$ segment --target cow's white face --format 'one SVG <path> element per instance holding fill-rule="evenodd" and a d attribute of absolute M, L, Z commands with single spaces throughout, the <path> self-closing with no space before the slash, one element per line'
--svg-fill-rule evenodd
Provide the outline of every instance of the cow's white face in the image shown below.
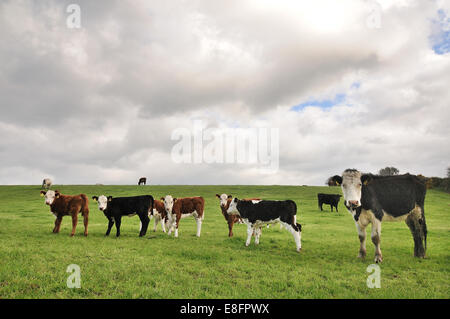
<path fill-rule="evenodd" d="M 49 205 L 53 204 L 54 201 L 57 196 L 56 192 L 51 190 L 47 190 L 49 191 L 40 194 L 44 194 L 45 202 L 45 204 Z"/>
<path fill-rule="evenodd" d="M 344 204 L 349 210 L 354 211 L 357 207 L 361 206 L 361 191 L 362 187 L 361 174 L 359 171 L 353 170 L 345 170 L 342 176 L 342 183 L 341 185 L 344 196 Z"/>
<path fill-rule="evenodd" d="M 229 207 L 227 211 L 228 214 L 235 215 L 239 215 L 239 210 L 238 212 L 237 207 L 238 200 L 237 198 L 233 198 L 230 203 Z"/>
<path fill-rule="evenodd" d="M 106 196 L 104 195 L 102 195 L 98 197 L 98 207 L 100 211 L 102 211 L 106 210 L 108 202 L 108 200 Z"/>
<path fill-rule="evenodd" d="M 174 202 L 174 198 L 170 195 L 168 195 L 164 197 L 164 201 L 163 199 L 165 209 L 168 214 L 171 214 L 172 212 Z"/>
<path fill-rule="evenodd" d="M 219 198 L 220 202 L 220 206 L 222 207 L 226 207 L 228 200 L 229 196 L 226 194 L 222 194 L 222 196 L 221 194 Z"/>

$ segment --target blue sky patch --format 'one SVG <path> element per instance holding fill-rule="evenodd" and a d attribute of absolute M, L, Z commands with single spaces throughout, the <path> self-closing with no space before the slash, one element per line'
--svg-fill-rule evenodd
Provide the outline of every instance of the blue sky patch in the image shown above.
<path fill-rule="evenodd" d="M 450 19 L 442 9 L 438 11 L 438 18 L 435 20 L 433 20 L 433 23 L 437 29 L 430 37 L 432 44 L 432 48 L 436 54 L 444 54 L 450 51 Z"/>
<path fill-rule="evenodd" d="M 303 109 L 308 106 L 313 106 L 322 108 L 326 109 L 341 103 L 345 101 L 346 97 L 346 94 L 338 94 L 331 100 L 309 100 L 305 102 L 298 105 L 293 106 L 290 110 L 293 111 L 299 111 Z"/>

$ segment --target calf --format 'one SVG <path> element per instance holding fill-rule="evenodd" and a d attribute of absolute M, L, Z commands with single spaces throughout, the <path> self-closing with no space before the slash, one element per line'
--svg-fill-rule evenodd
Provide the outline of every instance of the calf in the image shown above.
<path fill-rule="evenodd" d="M 227 213 L 232 197 L 232 195 L 222 194 L 223 195 L 216 194 L 216 195 L 220 200 L 220 205 L 221 211 L 224 217 L 228 224 L 229 232 L 228 236 L 232 238 L 233 234 L 232 229 L 235 223 L 243 223 L 240 217 L 236 215 L 232 215 Z M 249 198 L 247 199 L 242 199 L 245 200 L 261 200 L 258 198 Z"/>
<path fill-rule="evenodd" d="M 248 201 L 240 200 L 234 197 L 231 202 L 227 211 L 228 214 L 237 215 L 240 217 L 247 226 L 247 235 L 246 246 L 250 245 L 252 234 L 255 233 L 255 244 L 259 244 L 259 238 L 261 234 L 260 225 L 269 224 L 279 222 L 288 230 L 293 234 L 296 245 L 297 251 L 301 251 L 301 225 L 296 222 L 296 214 L 297 208 L 295 202 L 291 200 L 279 201 L 258 200 Z"/>
<path fill-rule="evenodd" d="M 318 200 L 318 205 L 321 211 L 323 211 L 322 206 L 324 204 L 329 204 L 331 208 L 331 212 L 333 212 L 333 207 L 337 208 L 336 209 L 336 212 L 338 212 L 338 204 L 342 195 L 336 194 L 327 194 L 319 193 L 317 194 Z"/>
<path fill-rule="evenodd" d="M 84 222 L 84 235 L 87 236 L 88 234 L 88 214 L 89 216 L 88 199 L 85 194 L 74 195 L 76 196 L 62 195 L 58 190 L 52 191 L 53 190 L 44 191 L 40 191 L 41 196 L 45 196 L 45 203 L 50 206 L 51 211 L 56 218 L 55 225 L 53 229 L 53 233 L 59 233 L 62 220 L 63 216 L 70 215 L 72 218 L 72 230 L 70 236 L 74 236 L 78 220 L 78 213 L 82 213 L 83 218 Z"/>
<path fill-rule="evenodd" d="M 382 262 L 382 255 L 380 247 L 381 233 L 381 221 L 394 221 L 405 220 L 412 234 L 414 241 L 414 256 L 424 258 L 426 249 L 427 229 L 424 211 L 424 203 L 426 192 L 426 186 L 417 176 L 408 174 L 393 176 L 375 176 L 371 174 L 364 174 L 354 169 L 346 169 L 338 180 L 342 188 L 345 201 L 344 203 L 348 210 L 353 216 L 359 236 L 360 244 L 359 257 L 364 258 L 366 254 L 365 242 L 366 238 L 366 227 L 370 222 L 372 225 L 371 239 L 375 247 L 375 262 Z"/>
<path fill-rule="evenodd" d="M 141 177 L 138 182 L 138 185 L 146 185 L 146 177 Z"/>
<path fill-rule="evenodd" d="M 118 197 L 114 198 L 111 196 L 100 195 L 102 196 L 92 196 L 93 201 L 98 201 L 99 210 L 103 212 L 109 222 L 105 236 L 108 236 L 114 223 L 116 226 L 116 237 L 120 236 L 121 217 L 125 215 L 131 217 L 137 214 L 140 217 L 141 225 L 139 236 L 141 237 L 145 235 L 149 224 L 149 220 L 148 214 L 152 211 L 154 203 L 153 197 L 151 195 L 147 195 L 128 197 Z"/>
<path fill-rule="evenodd" d="M 160 221 L 161 223 L 161 227 L 164 233 L 166 232 L 165 225 L 167 222 L 167 216 L 164 205 L 163 201 L 155 199 L 153 208 L 152 213 L 149 213 L 150 221 L 153 216 L 155 218 L 154 225 L 154 230 L 152 231 L 156 231 L 157 225 Z"/>
<path fill-rule="evenodd" d="M 175 230 L 175 237 L 178 237 L 178 231 L 179 223 L 180 219 L 185 217 L 192 216 L 195 218 L 197 225 L 197 231 L 196 236 L 200 238 L 201 228 L 202 222 L 204 218 L 204 201 L 203 197 L 201 197 L 173 198 L 170 194 L 161 199 L 164 203 L 164 204 L 168 219 L 168 234 L 169 236 L 174 228 Z"/>
<path fill-rule="evenodd" d="M 41 188 L 44 188 L 49 189 L 52 185 L 52 180 L 50 178 L 47 178 L 43 179 L 43 180 Z"/>

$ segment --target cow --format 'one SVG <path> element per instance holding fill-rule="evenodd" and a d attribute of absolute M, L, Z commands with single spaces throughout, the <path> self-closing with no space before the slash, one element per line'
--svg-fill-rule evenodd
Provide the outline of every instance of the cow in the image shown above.
<path fill-rule="evenodd" d="M 45 188 L 46 189 L 50 189 L 50 188 L 52 185 L 52 180 L 49 178 L 44 178 L 42 184 L 41 189 Z"/>
<path fill-rule="evenodd" d="M 146 179 L 147 181 L 146 177 L 141 177 L 138 182 L 138 185 L 146 185 Z"/>
<path fill-rule="evenodd" d="M 370 174 L 363 174 L 355 169 L 346 169 L 338 179 L 338 183 L 341 185 L 344 196 L 344 204 L 354 219 L 358 233 L 360 242 L 359 258 L 364 258 L 366 255 L 365 243 L 366 239 L 366 226 L 371 223 L 372 225 L 371 239 L 375 247 L 375 263 L 381 263 L 383 259 L 380 246 L 381 236 L 381 225 L 382 221 L 396 221 L 405 220 L 412 234 L 414 242 L 414 256 L 424 258 L 426 250 L 427 228 L 425 219 L 424 206 L 426 191 L 426 186 L 417 176 L 408 174 L 392 176 L 378 176 Z"/>
<path fill-rule="evenodd" d="M 233 234 L 232 229 L 235 223 L 243 223 L 240 217 L 236 215 L 231 215 L 227 213 L 232 197 L 232 195 L 222 194 L 223 195 L 216 194 L 216 195 L 220 200 L 220 205 L 221 211 L 224 217 L 228 224 L 229 232 L 228 236 L 232 238 Z M 248 198 L 246 199 L 242 199 L 245 200 L 261 200 L 258 198 Z"/>
<path fill-rule="evenodd" d="M 115 223 L 116 227 L 116 237 L 120 236 L 121 217 L 125 215 L 131 217 L 137 214 L 140 218 L 141 224 L 139 235 L 140 238 L 146 234 L 148 226 L 150 220 L 148 215 L 153 209 L 154 201 L 152 195 L 146 195 L 127 197 L 116 197 L 101 195 L 99 196 L 93 196 L 92 199 L 97 202 L 99 210 L 103 212 L 108 221 L 108 227 L 105 236 L 109 236 L 113 224 Z"/>
<path fill-rule="evenodd" d="M 185 217 L 192 216 L 195 218 L 197 225 L 197 231 L 196 236 L 200 238 L 201 228 L 202 222 L 204 218 L 204 201 L 203 197 L 195 197 L 177 198 L 173 198 L 170 194 L 160 199 L 164 202 L 164 206 L 167 214 L 168 222 L 168 234 L 169 236 L 174 229 L 174 236 L 178 238 L 178 233 L 179 223 L 180 219 Z"/>
<path fill-rule="evenodd" d="M 253 232 L 255 235 L 255 244 L 259 244 L 259 238 L 261 234 L 261 230 L 260 226 L 273 223 L 280 222 L 293 235 L 296 245 L 297 252 L 300 252 L 301 248 L 301 225 L 296 222 L 296 217 L 297 207 L 294 201 L 290 200 L 281 201 L 265 200 L 254 200 L 250 201 L 240 200 L 237 198 L 233 198 L 227 211 L 228 214 L 237 215 L 240 217 L 247 226 L 247 239 L 245 245 L 249 246 Z"/>
<path fill-rule="evenodd" d="M 154 223 L 154 228 L 153 230 L 155 233 L 157 226 L 158 223 L 161 222 L 161 227 L 164 233 L 166 232 L 165 225 L 167 222 L 167 216 L 164 205 L 163 201 L 155 199 L 154 200 L 154 204 L 152 212 L 149 215 L 150 221 L 153 217 L 155 218 Z"/>
<path fill-rule="evenodd" d="M 67 215 L 72 217 L 72 230 L 70 234 L 71 237 L 74 236 L 78 220 L 78 213 L 82 213 L 84 224 L 84 236 L 88 236 L 88 218 L 89 214 L 88 199 L 85 194 L 81 194 L 73 196 L 61 194 L 58 190 L 46 190 L 48 191 L 41 190 L 40 195 L 45 197 L 45 204 L 49 205 L 51 213 L 56 217 L 55 224 L 53 229 L 53 233 L 59 233 L 61 225 L 62 218 Z"/>
<path fill-rule="evenodd" d="M 331 208 L 331 212 L 333 212 L 333 207 L 337 208 L 336 209 L 336 212 L 338 212 L 338 204 L 342 195 L 336 194 L 327 194 L 319 193 L 317 194 L 318 200 L 318 205 L 321 211 L 323 211 L 322 206 L 324 204 L 329 204 Z"/>

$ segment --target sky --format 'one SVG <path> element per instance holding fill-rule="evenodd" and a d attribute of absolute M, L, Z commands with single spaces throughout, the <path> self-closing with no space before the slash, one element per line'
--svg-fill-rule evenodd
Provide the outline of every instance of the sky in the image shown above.
<path fill-rule="evenodd" d="M 350 168 L 373 173 L 386 166 L 395 166 L 403 173 L 444 176 L 450 163 L 450 2 L 414 0 L 271 1 L 267 0 L 192 1 L 59 1 L 5 0 L 0 2 L 0 184 L 41 184 L 44 177 L 51 177 L 55 184 L 137 184 L 139 177 L 146 176 L 149 184 L 195 184 L 324 185 L 327 178 Z M 251 162 L 201 160 L 180 162 L 173 156 L 178 144 L 177 132 L 192 133 L 192 149 L 202 152 L 209 146 L 206 139 L 200 148 L 195 146 L 196 122 L 213 132 L 261 129 L 277 133 L 268 142 L 274 150 L 276 169 L 269 171 L 259 170 L 263 159 Z M 233 149 L 233 145 L 225 141 L 225 148 Z"/>

